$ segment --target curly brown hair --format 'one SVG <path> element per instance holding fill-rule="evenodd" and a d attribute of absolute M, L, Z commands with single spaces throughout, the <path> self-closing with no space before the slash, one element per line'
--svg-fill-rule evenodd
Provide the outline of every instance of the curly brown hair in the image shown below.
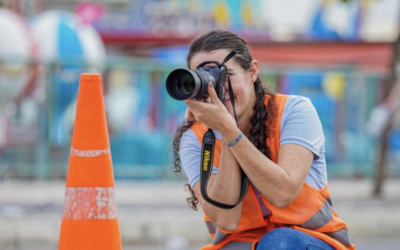
<path fill-rule="evenodd" d="M 252 144 L 266 156 L 270 158 L 270 151 L 266 141 L 269 137 L 273 136 L 273 132 L 270 127 L 275 117 L 276 106 L 273 101 L 275 94 L 268 90 L 257 75 L 254 85 L 254 89 L 256 96 L 256 101 L 253 110 L 253 114 L 250 120 L 251 127 L 248 138 Z M 250 69 L 250 65 L 253 59 L 249 51 L 249 47 L 242 38 L 232 32 L 220 30 L 212 30 L 197 37 L 192 43 L 189 50 L 187 58 L 187 65 L 190 69 L 190 62 L 193 56 L 200 52 L 209 52 L 221 49 L 225 49 L 238 53 L 232 58 L 246 71 Z M 189 121 L 185 121 L 177 128 L 173 142 L 173 163 L 172 171 L 178 176 L 181 171 L 181 163 L 179 153 L 181 137 L 195 122 Z M 194 192 L 189 183 L 185 183 L 185 188 L 190 192 L 191 197 L 187 198 L 187 202 L 190 208 L 197 210 L 198 200 Z M 264 105 L 265 94 L 270 96 L 267 106 Z"/>

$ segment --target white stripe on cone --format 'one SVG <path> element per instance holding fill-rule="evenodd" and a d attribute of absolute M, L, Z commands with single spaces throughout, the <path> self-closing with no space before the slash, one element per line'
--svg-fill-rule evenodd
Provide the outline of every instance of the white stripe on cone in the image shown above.
<path fill-rule="evenodd" d="M 104 154 L 108 154 L 110 153 L 110 149 L 96 150 L 81 150 L 75 149 L 71 147 L 70 154 L 70 156 L 87 157 L 96 157 Z"/>
<path fill-rule="evenodd" d="M 71 188 L 67 187 L 65 193 L 65 198 L 62 219 L 71 220 L 103 219 L 105 220 L 112 219 L 116 219 L 117 215 L 115 199 L 114 192 L 114 187 L 81 187 Z"/>

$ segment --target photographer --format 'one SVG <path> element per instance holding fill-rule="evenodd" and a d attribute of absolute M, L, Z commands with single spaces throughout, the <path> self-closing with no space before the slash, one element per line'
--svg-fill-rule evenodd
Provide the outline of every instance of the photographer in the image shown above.
<path fill-rule="evenodd" d="M 328 188 L 325 157 L 324 136 L 318 114 L 309 99 L 303 97 L 274 94 L 265 89 L 258 76 L 260 64 L 250 55 L 247 44 L 233 32 L 214 30 L 199 36 L 191 45 L 187 58 L 188 68 L 194 70 L 208 61 L 225 62 L 234 99 L 230 100 L 228 78 L 225 79 L 225 96 L 222 103 L 212 84 L 207 85 L 208 98 L 189 98 L 184 101 L 187 106 L 186 123 L 178 128 L 173 142 L 174 158 L 174 172 L 179 173 L 182 166 L 189 180 L 187 186 L 192 195 L 188 200 L 189 206 L 196 210 L 199 202 L 205 215 L 205 221 L 213 242 L 202 249 L 329 249 L 356 249 L 350 242 L 346 224 L 339 218 L 333 209 Z M 223 204 L 236 204 L 240 198 L 244 173 L 248 178 L 250 183 L 245 197 L 238 205 L 231 209 L 225 209 L 212 205 L 204 199 L 200 190 L 200 164 L 202 160 L 203 135 L 207 132 L 208 128 L 212 129 L 216 138 L 212 172 L 206 189 L 210 198 Z M 231 51 L 237 52 L 233 58 L 226 60 Z M 234 108 L 238 119 L 236 124 Z"/>

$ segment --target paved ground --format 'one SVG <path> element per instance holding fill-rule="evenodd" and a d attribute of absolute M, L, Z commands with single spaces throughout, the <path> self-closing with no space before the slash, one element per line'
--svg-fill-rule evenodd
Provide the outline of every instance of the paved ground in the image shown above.
<path fill-rule="evenodd" d="M 202 220 L 202 213 L 190 210 L 186 205 L 185 199 L 189 194 L 183 191 L 183 183 L 178 182 L 116 182 L 116 196 L 122 241 L 125 250 L 197 249 L 202 244 L 209 241 L 206 228 Z M 65 186 L 63 182 L 8 182 L 0 182 L 0 250 L 45 250 L 56 249 L 59 235 Z M 338 213 L 348 224 L 351 238 L 357 245 L 357 249 L 400 249 L 400 180 L 392 180 L 387 182 L 382 199 L 370 199 L 372 184 L 367 180 L 331 180 L 330 187 L 334 208 Z"/>
<path fill-rule="evenodd" d="M 385 242 L 371 241 L 365 240 L 363 241 L 356 241 L 357 249 L 362 250 L 400 250 L 400 240 L 394 241 L 389 240 Z M 170 250 L 175 248 L 171 248 L 160 246 L 137 246 L 135 247 L 131 246 L 122 248 L 125 250 Z M 40 245 L 35 246 L 26 246 L 23 248 L 6 248 L 3 250 L 15 250 L 19 249 L 28 250 L 52 250 L 57 249 L 57 245 L 50 246 Z M 189 250 L 197 250 L 201 246 L 190 246 L 180 249 Z"/>

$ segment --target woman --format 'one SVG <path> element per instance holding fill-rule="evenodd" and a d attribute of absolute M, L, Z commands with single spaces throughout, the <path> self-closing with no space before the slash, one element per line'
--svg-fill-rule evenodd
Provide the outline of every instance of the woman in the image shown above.
<path fill-rule="evenodd" d="M 208 93 L 210 97 L 205 100 L 184 100 L 187 107 L 185 118 L 187 122 L 177 129 L 174 141 L 174 172 L 179 173 L 182 165 L 189 180 L 188 188 L 192 195 L 188 200 L 189 205 L 196 210 L 199 202 L 205 215 L 205 221 L 213 242 L 201 249 L 356 249 L 350 242 L 346 225 L 333 210 L 327 184 L 326 165 L 324 155 L 324 137 L 321 124 L 315 109 L 309 100 L 303 97 L 274 94 L 265 89 L 258 76 L 260 64 L 252 58 L 245 42 L 235 34 L 227 31 L 213 30 L 200 36 L 192 42 L 187 58 L 188 67 L 193 70 L 204 61 L 215 61 L 222 62 L 230 52 L 235 51 L 236 55 L 226 63 L 231 82 L 238 121 L 236 126 L 232 104 L 229 98 L 227 80 L 225 86 L 225 99 L 223 103 L 219 100 L 213 87 L 209 84 Z M 202 138 L 208 127 L 213 129 L 217 139 L 213 170 L 207 188 L 209 196 L 214 200 L 227 204 L 235 204 L 239 198 L 241 186 L 241 168 L 250 180 L 249 189 L 243 201 L 233 209 L 221 209 L 206 202 L 200 192 L 200 165 Z"/>

